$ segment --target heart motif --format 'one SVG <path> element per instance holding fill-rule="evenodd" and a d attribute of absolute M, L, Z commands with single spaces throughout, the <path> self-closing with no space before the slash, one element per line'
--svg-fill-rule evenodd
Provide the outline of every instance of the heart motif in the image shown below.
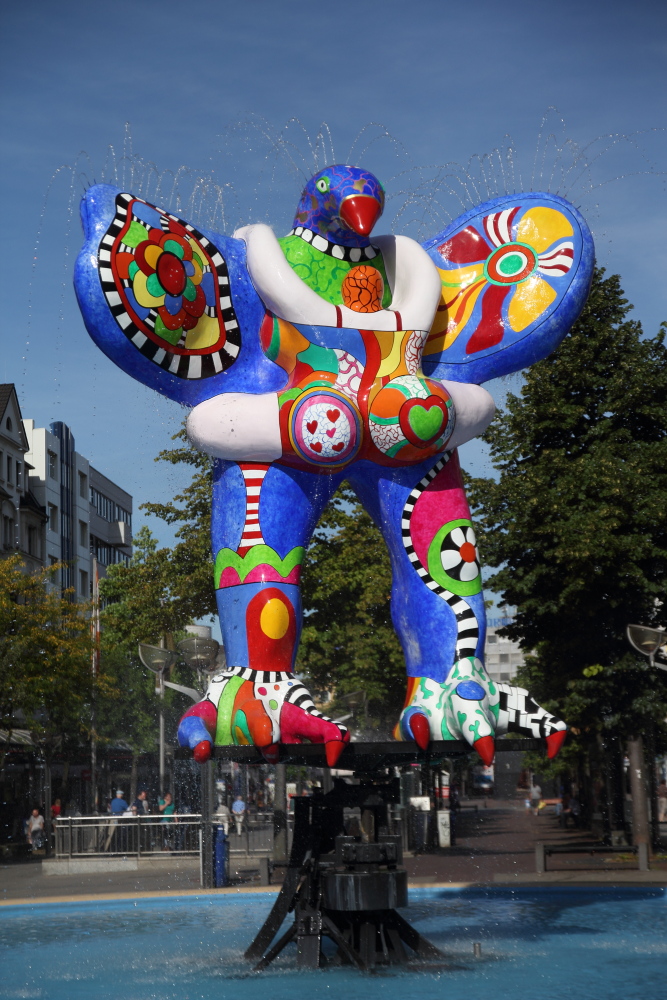
<path fill-rule="evenodd" d="M 333 438 L 336 433 L 336 429 L 332 428 L 327 430 L 326 433 L 329 438 Z"/>
<path fill-rule="evenodd" d="M 443 424 L 445 416 L 439 405 L 434 403 L 427 407 L 418 404 L 411 407 L 408 414 L 408 419 L 410 427 L 418 438 L 423 441 L 428 441 L 437 435 Z"/>
<path fill-rule="evenodd" d="M 340 415 L 340 411 L 337 409 L 332 409 L 327 411 L 327 417 L 332 423 L 336 422 Z"/>
<path fill-rule="evenodd" d="M 334 452 L 340 452 L 344 447 L 345 446 L 345 442 L 340 442 L 331 446 Z"/>
<path fill-rule="evenodd" d="M 314 434 L 317 428 L 318 424 L 318 420 L 314 420 L 307 423 L 306 426 L 309 433 Z"/>
<path fill-rule="evenodd" d="M 322 450 L 322 443 L 320 442 L 313 442 L 310 446 L 311 449 L 319 454 Z"/>

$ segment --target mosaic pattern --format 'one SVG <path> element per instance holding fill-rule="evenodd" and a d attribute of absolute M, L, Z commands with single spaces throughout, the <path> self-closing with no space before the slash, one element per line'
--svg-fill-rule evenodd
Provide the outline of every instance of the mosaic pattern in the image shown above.
<path fill-rule="evenodd" d="M 584 303 L 592 277 L 593 243 L 585 222 L 572 205 L 554 195 L 539 194 L 500 198 L 479 207 L 451 225 L 445 232 L 424 244 L 441 276 L 443 293 L 425 350 L 425 370 L 443 377 L 480 381 L 516 370 L 547 355 L 562 338 L 562 330 L 572 323 Z"/>
<path fill-rule="evenodd" d="M 147 358 L 180 378 L 197 379 L 214 376 L 230 367 L 238 355 L 241 343 L 240 331 L 231 301 L 227 268 L 221 253 L 194 227 L 128 194 L 119 194 L 116 199 L 116 214 L 100 243 L 98 253 L 100 282 L 111 313 L 129 341 Z"/>
<path fill-rule="evenodd" d="M 178 739 L 204 762 L 213 743 L 257 745 L 272 762 L 279 742 L 324 742 L 329 765 L 334 766 L 350 734 L 322 714 L 293 672 L 301 629 L 300 572 L 312 532 L 338 485 L 346 478 L 381 528 L 392 560 L 393 615 L 406 658 L 409 689 L 395 734 L 425 747 L 431 739 L 465 738 L 487 764 L 493 759 L 494 735 L 509 730 L 542 735 L 552 756 L 564 739 L 565 725 L 536 704 L 527 691 L 491 682 L 482 662 L 485 624 L 479 553 L 454 445 L 471 439 L 493 410 L 480 382 L 523 368 L 554 350 L 583 306 L 593 269 L 593 243 L 584 221 L 574 207 L 554 195 L 533 193 L 501 197 L 471 210 L 421 247 L 406 238 L 369 237 L 384 207 L 384 190 L 372 173 L 346 164 L 321 169 L 304 187 L 290 234 L 279 242 L 266 226 L 247 227 L 232 238 L 204 231 L 132 195 L 98 184 L 86 194 L 81 211 L 87 240 L 75 267 L 75 288 L 88 330 L 107 355 L 125 371 L 170 398 L 198 407 L 191 421 L 193 438 L 215 458 L 211 529 L 215 560 L 214 581 L 228 669 L 213 679 L 206 698 L 183 716 Z M 384 259 L 392 261 L 390 284 Z"/>

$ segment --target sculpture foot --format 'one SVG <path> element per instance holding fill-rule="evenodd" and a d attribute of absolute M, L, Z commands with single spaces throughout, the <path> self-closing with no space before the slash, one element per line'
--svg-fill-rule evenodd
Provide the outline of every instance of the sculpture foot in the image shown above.
<path fill-rule="evenodd" d="M 212 678 L 205 699 L 190 708 L 181 719 L 178 733 L 179 745 L 191 747 L 195 760 L 203 762 L 209 759 L 212 745 L 255 745 L 268 763 L 275 764 L 279 758 L 279 745 L 306 741 L 324 744 L 328 766 L 335 766 L 345 745 L 350 739 L 347 727 L 334 722 L 317 710 L 307 689 L 289 672 L 262 671 L 238 667 L 228 669 Z"/>
<path fill-rule="evenodd" d="M 493 744 L 499 699 L 497 689 L 486 673 L 481 661 L 473 657 L 467 657 L 455 663 L 444 683 L 426 678 L 410 678 L 407 703 L 402 713 L 395 735 L 402 740 L 414 739 L 421 750 L 426 750 L 430 741 L 453 740 L 463 739 L 476 748 L 484 761 L 490 755 L 493 760 Z"/>

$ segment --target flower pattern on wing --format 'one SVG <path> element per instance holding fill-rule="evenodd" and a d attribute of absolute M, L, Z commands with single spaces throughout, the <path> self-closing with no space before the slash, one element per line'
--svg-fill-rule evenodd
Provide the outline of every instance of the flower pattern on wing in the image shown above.
<path fill-rule="evenodd" d="M 569 273 L 574 261 L 573 227 L 563 212 L 546 206 L 534 206 L 521 213 L 521 205 L 484 216 L 481 226 L 471 224 L 436 248 L 443 262 L 440 271 L 443 287 L 443 295 L 432 333 L 444 334 L 443 350 L 453 343 L 466 326 L 472 325 L 472 332 L 466 345 L 466 354 L 470 355 L 495 346 L 501 342 L 506 328 L 518 333 L 532 325 L 558 297 L 552 282 Z"/>
<path fill-rule="evenodd" d="M 168 232 L 155 228 L 146 229 L 134 220 L 122 241 L 128 246 L 134 245 L 134 253 L 117 253 L 116 264 L 120 277 L 129 279 L 134 298 L 140 307 L 156 311 L 155 333 L 164 340 L 174 345 L 196 327 L 207 306 L 207 298 L 201 282 L 207 266 L 198 251 L 197 245 L 182 226 L 170 219 Z"/>

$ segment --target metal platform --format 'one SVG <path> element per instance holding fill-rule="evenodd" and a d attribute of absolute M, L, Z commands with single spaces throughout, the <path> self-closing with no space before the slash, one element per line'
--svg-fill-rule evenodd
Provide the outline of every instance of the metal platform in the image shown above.
<path fill-rule="evenodd" d="M 423 751 L 414 743 L 392 741 L 378 742 L 352 742 L 347 745 L 335 766 L 338 769 L 370 773 L 384 768 L 414 763 L 435 764 L 448 758 L 461 757 L 475 752 L 465 740 L 433 741 L 427 751 Z M 324 746 L 320 744 L 281 744 L 279 762 L 321 768 L 327 768 Z M 253 746 L 214 746 L 212 758 L 243 764 L 262 764 L 266 762 L 259 750 Z M 496 741 L 496 752 L 521 751 L 546 751 L 544 740 L 532 738 L 503 738 Z M 191 759 L 192 751 L 187 748 L 174 748 L 175 759 Z"/>

